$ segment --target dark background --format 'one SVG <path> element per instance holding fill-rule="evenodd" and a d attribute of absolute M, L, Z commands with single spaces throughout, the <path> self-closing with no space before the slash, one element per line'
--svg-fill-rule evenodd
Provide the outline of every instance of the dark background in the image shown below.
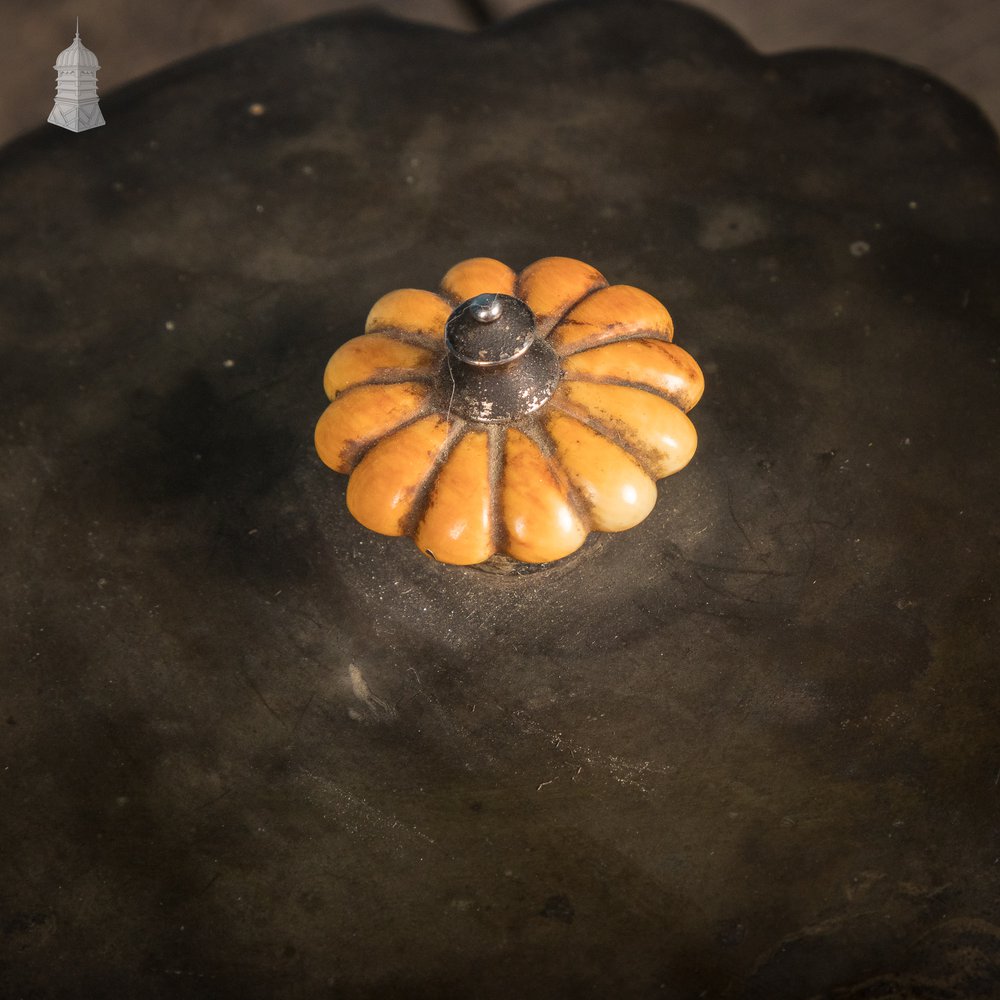
<path fill-rule="evenodd" d="M 72 41 L 75 16 L 81 18 L 81 38 L 101 59 L 99 82 L 102 93 L 175 61 L 295 21 L 358 7 L 377 7 L 402 17 L 464 30 L 536 6 L 538 0 L 383 0 L 366 4 L 357 0 L 179 0 L 165 5 L 132 0 L 2 0 L 0 18 L 5 44 L 0 66 L 0 142 L 45 122 L 53 100 L 55 56 Z M 995 0 L 870 0 L 863 4 L 838 4 L 821 0 L 705 0 L 696 5 L 727 21 L 764 53 L 804 47 L 847 47 L 876 52 L 929 69 L 975 99 L 995 122 L 1000 120 L 1000 10 Z"/>

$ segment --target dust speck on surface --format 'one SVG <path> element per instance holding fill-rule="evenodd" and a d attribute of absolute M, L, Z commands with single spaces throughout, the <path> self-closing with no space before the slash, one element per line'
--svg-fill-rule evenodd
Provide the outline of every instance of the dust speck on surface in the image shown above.
<path fill-rule="evenodd" d="M 348 673 L 353 696 L 365 706 L 363 711 L 353 706 L 348 709 L 348 715 L 352 720 L 362 722 L 385 722 L 396 718 L 397 714 L 395 707 L 372 692 L 360 669 L 353 663 L 348 666 Z"/>
<path fill-rule="evenodd" d="M 737 248 L 766 238 L 770 233 L 770 225 L 761 210 L 752 204 L 744 203 L 728 203 L 705 212 L 697 239 L 700 246 L 708 250 L 720 250 Z"/>

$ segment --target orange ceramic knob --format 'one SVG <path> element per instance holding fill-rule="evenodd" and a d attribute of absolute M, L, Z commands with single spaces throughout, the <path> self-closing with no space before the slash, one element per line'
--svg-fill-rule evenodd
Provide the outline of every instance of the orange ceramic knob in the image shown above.
<path fill-rule="evenodd" d="M 335 471 L 350 474 L 346 502 L 356 520 L 386 535 L 410 535 L 427 555 L 446 564 L 472 565 L 502 554 L 530 564 L 553 561 L 576 551 L 591 530 L 622 531 L 644 520 L 656 502 L 656 480 L 683 469 L 696 451 L 696 431 L 686 414 L 700 399 L 705 381 L 695 359 L 672 342 L 673 324 L 665 307 L 649 294 L 627 285 L 610 286 L 597 270 L 577 260 L 550 256 L 516 273 L 499 261 L 478 257 L 458 264 L 444 276 L 439 293 L 404 288 L 383 296 L 369 312 L 365 334 L 344 344 L 327 364 L 323 383 L 331 402 L 317 424 L 315 438 L 319 458 Z"/>

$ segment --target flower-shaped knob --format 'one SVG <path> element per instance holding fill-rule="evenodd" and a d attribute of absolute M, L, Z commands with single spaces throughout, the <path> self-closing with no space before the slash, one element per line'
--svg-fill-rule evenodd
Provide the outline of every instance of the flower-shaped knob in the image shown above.
<path fill-rule="evenodd" d="M 424 553 L 442 562 L 470 565 L 501 554 L 528 563 L 550 562 L 576 551 L 591 530 L 621 531 L 643 521 L 656 502 L 656 480 L 684 468 L 695 452 L 697 436 L 686 414 L 700 398 L 705 382 L 696 361 L 672 342 L 673 326 L 667 310 L 653 297 L 629 285 L 610 286 L 594 268 L 569 258 L 545 258 L 517 273 L 492 258 L 475 258 L 456 265 L 443 278 L 440 294 L 407 288 L 387 294 L 371 308 L 364 335 L 345 343 L 328 362 L 323 384 L 331 401 L 316 427 L 316 445 L 320 458 L 334 470 L 351 474 L 346 495 L 350 511 L 363 525 L 386 535 L 411 535 Z"/>

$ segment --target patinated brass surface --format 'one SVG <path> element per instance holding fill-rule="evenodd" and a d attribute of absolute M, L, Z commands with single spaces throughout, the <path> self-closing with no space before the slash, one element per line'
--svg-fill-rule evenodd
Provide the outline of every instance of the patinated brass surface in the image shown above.
<path fill-rule="evenodd" d="M 1000 964 L 997 365 L 1000 166 L 995 138 L 972 105 L 921 73 L 856 53 L 806 53 L 763 59 L 705 17 L 683 7 L 637 2 L 552 9 L 475 38 L 364 17 L 317 22 L 221 51 L 101 99 L 109 126 L 77 135 L 49 127 L 7 148 L 0 159 L 0 388 L 4 464 L 0 714 L 0 995 L 16 997 L 700 997 L 744 998 L 996 996 Z M 436 565 L 407 543 L 366 532 L 346 511 L 344 486 L 313 453 L 318 377 L 333 347 L 359 333 L 369 304 L 390 287 L 431 287 L 453 262 L 478 253 L 520 265 L 552 252 L 581 257 L 665 300 L 711 388 L 697 411 L 700 453 L 636 529 L 589 544 L 559 568 L 518 578 Z"/>

